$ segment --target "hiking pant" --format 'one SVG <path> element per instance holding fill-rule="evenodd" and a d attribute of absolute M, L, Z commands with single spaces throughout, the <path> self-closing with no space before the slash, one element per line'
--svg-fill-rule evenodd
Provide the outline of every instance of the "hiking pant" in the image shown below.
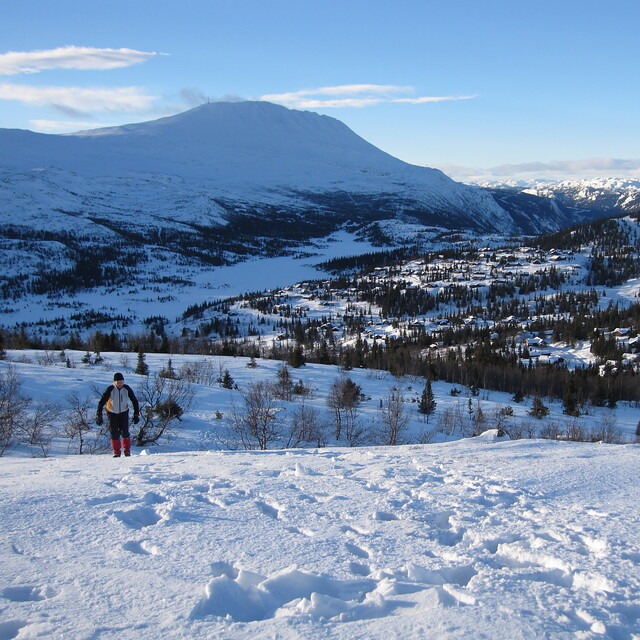
<path fill-rule="evenodd" d="M 121 438 L 130 438 L 129 425 L 129 410 L 121 413 L 112 413 L 107 411 L 107 419 L 111 437 L 112 440 L 118 440 Z"/>

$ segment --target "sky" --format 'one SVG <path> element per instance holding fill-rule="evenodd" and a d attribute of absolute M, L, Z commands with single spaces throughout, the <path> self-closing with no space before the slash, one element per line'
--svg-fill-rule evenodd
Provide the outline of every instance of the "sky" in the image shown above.
<path fill-rule="evenodd" d="M 409 163 L 439 168 L 455 179 L 564 178 L 606 176 L 640 178 L 640 135 L 637 30 L 640 19 L 640 3 L 635 0 L 446 0 L 322 0 L 107 0 L 5 0 L 0 25 L 0 127 L 55 133 L 145 121 L 184 111 L 208 100 L 264 100 L 336 117 L 372 144 Z"/>

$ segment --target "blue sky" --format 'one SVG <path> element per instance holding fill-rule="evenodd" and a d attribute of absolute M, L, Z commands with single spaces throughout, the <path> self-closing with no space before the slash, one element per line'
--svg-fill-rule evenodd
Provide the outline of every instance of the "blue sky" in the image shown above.
<path fill-rule="evenodd" d="M 639 0 L 386 0 L 101 0 L 10 0 L 0 23 L 0 127 L 55 133 L 148 120 L 186 110 L 208 99 L 266 99 L 294 108 L 309 109 L 338 118 L 371 143 L 408 162 L 441 168 L 454 178 L 615 176 L 640 178 L 640 58 L 637 41 L 640 7 Z"/>

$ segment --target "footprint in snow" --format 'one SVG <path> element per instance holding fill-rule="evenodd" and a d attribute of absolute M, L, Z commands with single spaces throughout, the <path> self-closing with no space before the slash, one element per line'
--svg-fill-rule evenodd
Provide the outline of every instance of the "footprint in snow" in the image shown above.
<path fill-rule="evenodd" d="M 256 501 L 256 505 L 259 510 L 265 515 L 273 519 L 280 519 L 281 515 L 281 510 L 277 507 L 261 501 Z"/>
<path fill-rule="evenodd" d="M 372 515 L 372 519 L 378 521 L 394 521 L 399 520 L 399 517 L 392 513 L 383 511 L 375 511 Z"/>
<path fill-rule="evenodd" d="M 357 576 L 366 577 L 371 574 L 371 569 L 368 565 L 355 562 L 349 562 L 349 569 L 351 573 Z"/>
<path fill-rule="evenodd" d="M 295 526 L 290 526 L 285 529 L 291 533 L 292 533 L 309 537 L 314 537 L 316 533 L 312 531 L 307 529 L 301 529 Z"/>
<path fill-rule="evenodd" d="M 0 622 L 0 640 L 11 640 L 17 637 L 20 633 L 21 629 L 29 625 L 30 623 L 20 620 L 9 620 L 11 621 Z"/>
<path fill-rule="evenodd" d="M 365 549 L 359 546 L 349 542 L 345 542 L 345 547 L 348 551 L 357 557 L 363 559 L 370 559 L 370 553 Z"/>
<path fill-rule="evenodd" d="M 144 504 L 151 505 L 163 504 L 163 503 L 167 502 L 168 498 L 160 494 L 153 492 L 148 492 L 143 496 L 142 500 Z"/>
<path fill-rule="evenodd" d="M 139 530 L 140 529 L 157 524 L 162 518 L 154 509 L 143 507 L 138 507 L 125 511 L 114 511 L 113 516 L 118 520 L 130 528 Z"/>
<path fill-rule="evenodd" d="M 160 555 L 160 550 L 157 546 L 153 545 L 147 541 L 129 541 L 123 545 L 123 549 L 132 553 L 140 555 Z"/>
<path fill-rule="evenodd" d="M 58 592 L 50 586 L 32 586 L 24 586 L 8 587 L 4 588 L 1 594 L 2 597 L 12 602 L 32 602 L 50 599 L 58 595 Z"/>
<path fill-rule="evenodd" d="M 122 493 L 118 493 L 107 496 L 98 497 L 87 500 L 86 504 L 90 506 L 102 505 L 103 504 L 108 504 L 121 501 L 130 498 L 131 496 Z"/>

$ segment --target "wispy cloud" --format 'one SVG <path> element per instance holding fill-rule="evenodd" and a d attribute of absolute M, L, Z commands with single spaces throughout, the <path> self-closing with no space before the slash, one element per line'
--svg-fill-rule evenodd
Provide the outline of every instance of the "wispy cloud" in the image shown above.
<path fill-rule="evenodd" d="M 260 97 L 261 100 L 272 102 L 295 108 L 311 109 L 316 108 L 360 108 L 385 103 L 400 103 L 421 104 L 425 103 L 471 99 L 477 96 L 438 96 L 398 97 L 404 95 L 414 93 L 415 89 L 411 87 L 392 85 L 356 84 L 350 85 L 330 86 L 279 94 L 266 94 Z"/>
<path fill-rule="evenodd" d="M 619 159 L 602 157 L 579 160 L 544 162 L 533 162 L 517 164 L 506 164 L 493 167 L 488 171 L 495 175 L 534 174 L 540 175 L 551 174 L 591 175 L 604 173 L 608 174 L 613 173 L 618 174 L 630 172 L 640 172 L 640 159 Z"/>
<path fill-rule="evenodd" d="M 454 179 L 466 181 L 499 180 L 528 180 L 547 179 L 552 180 L 606 177 L 614 177 L 640 179 L 640 159 L 621 159 L 601 157 L 579 160 L 571 160 L 547 162 L 533 162 L 500 165 L 487 168 L 469 167 L 447 164 L 438 165 L 438 168 Z"/>
<path fill-rule="evenodd" d="M 158 55 L 156 52 L 146 52 L 125 48 L 120 49 L 68 46 L 54 49 L 23 52 L 11 51 L 0 55 L 0 75 L 34 74 L 44 70 L 61 69 L 92 70 L 107 70 L 126 67 L 144 62 Z"/>
<path fill-rule="evenodd" d="M 100 88 L 53 87 L 37 87 L 13 84 L 0 84 L 0 100 L 13 100 L 28 104 L 49 106 L 68 114 L 79 114 L 91 112 L 136 112 L 148 109 L 158 97 L 146 94 L 140 87 Z"/>
<path fill-rule="evenodd" d="M 40 119 L 30 120 L 30 125 L 35 131 L 46 132 L 63 132 L 76 131 L 106 127 L 111 126 L 106 123 L 102 123 L 78 121 L 60 121 Z"/>

